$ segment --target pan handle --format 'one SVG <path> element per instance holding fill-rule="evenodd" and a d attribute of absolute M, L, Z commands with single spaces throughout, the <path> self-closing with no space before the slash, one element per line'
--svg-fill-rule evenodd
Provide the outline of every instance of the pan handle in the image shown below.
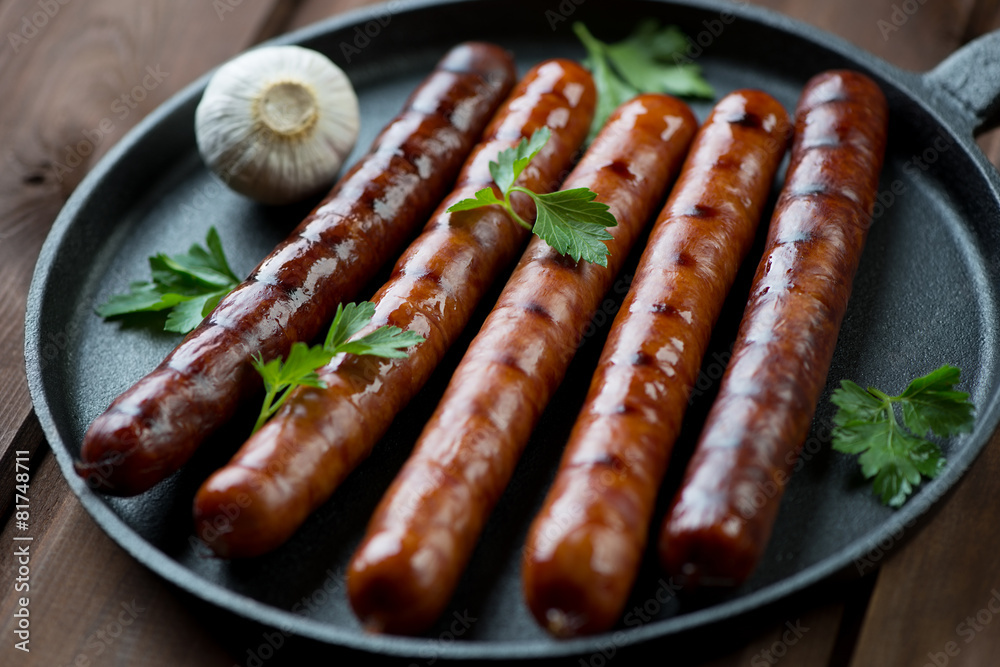
<path fill-rule="evenodd" d="M 934 93 L 940 92 L 951 101 L 957 112 L 960 127 L 965 127 L 971 135 L 981 133 L 1000 125 L 1000 30 L 979 37 L 965 45 L 923 76 L 925 85 Z"/>

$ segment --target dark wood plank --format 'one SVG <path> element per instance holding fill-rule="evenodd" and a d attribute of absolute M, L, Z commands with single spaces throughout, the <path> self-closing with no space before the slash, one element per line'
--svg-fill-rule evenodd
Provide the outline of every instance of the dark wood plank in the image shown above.
<path fill-rule="evenodd" d="M 287 26 L 289 30 L 297 29 L 340 13 L 370 5 L 376 4 L 378 0 L 303 0 Z"/>
<path fill-rule="evenodd" d="M 4 90 L 4 104 L 0 106 L 0 140 L 5 168 L 0 171 L 0 367 L 0 460 L 3 464 L 3 508 L 9 507 L 13 450 L 37 451 L 31 487 L 31 571 L 32 653 L 23 656 L 8 640 L 0 644 L 0 664 L 66 665 L 83 654 L 80 664 L 195 664 L 225 664 L 225 656 L 197 626 L 170 589 L 113 543 L 87 516 L 62 479 L 32 415 L 23 368 L 23 329 L 25 302 L 34 263 L 48 229 L 65 200 L 94 163 L 143 116 L 206 70 L 274 32 L 273 13 L 288 9 L 288 0 L 227 4 L 233 11 L 218 11 L 214 4 L 195 0 L 159 0 L 136 3 L 119 0 L 92 0 L 86 3 L 47 3 L 51 17 L 36 0 L 13 0 L 0 5 L 0 35 L 6 36 L 0 52 L 0 90 Z M 95 644 L 95 632 L 109 627 L 133 598 L 147 610 L 129 632 L 101 651 Z M 15 596 L 4 593 L 2 622 L 6 638 L 13 637 Z M 13 591 L 14 577 L 10 547 L 1 558 L 4 591 Z M 12 544 L 13 522 L 3 532 L 4 544 Z M 57 353 L 60 347 L 58 332 L 53 332 Z"/>
<path fill-rule="evenodd" d="M 932 2 L 916 0 L 872 0 L 868 2 L 815 2 L 811 0 L 753 0 L 753 4 L 764 6 L 836 34 L 895 65 L 912 70 L 930 69 L 966 40 L 966 28 L 975 11 L 975 0 L 955 0 Z"/>
<path fill-rule="evenodd" d="M 0 646 L 0 663 L 24 665 L 147 665 L 151 667 L 174 667 L 178 665 L 232 665 L 231 658 L 214 637 L 210 628 L 202 628 L 184 605 L 185 599 L 131 558 L 96 525 L 69 490 L 53 457 L 47 456 L 33 478 L 32 515 L 31 542 L 14 542 L 14 535 L 25 535 L 10 521 L 0 536 L 6 551 L 26 545 L 30 552 L 29 591 L 16 595 L 5 594 L 0 600 L 0 623 L 5 640 Z M 29 596 L 30 630 L 29 655 L 12 648 L 19 596 Z M 14 591 L 16 568 L 4 566 L 0 572 L 0 585 L 4 591 Z"/>
<path fill-rule="evenodd" d="M 995 436 L 962 481 L 933 518 L 904 548 L 886 558 L 868 609 L 851 665 L 855 667 L 874 665 L 920 665 L 929 664 L 969 666 L 976 665 L 995 665 L 1000 651 L 1000 592 L 1000 532 L 997 528 L 1000 517 L 995 501 L 1000 491 L 1000 436 Z"/>
<path fill-rule="evenodd" d="M 769 665 L 779 662 L 789 665 L 811 665 L 820 666 L 828 663 L 837 639 L 840 621 L 843 613 L 843 603 L 834 603 L 827 605 L 808 609 L 778 622 L 774 626 L 726 657 L 706 663 L 704 667 L 728 667 L 738 665 Z"/>
<path fill-rule="evenodd" d="M 36 0 L 13 0 L 0 6 L 0 34 L 5 36 L 0 53 L 0 87 L 5 97 L 0 109 L 0 140 L 4 168 L 0 170 L 0 341 L 0 450 L 0 462 L 10 463 L 5 456 L 30 412 L 23 362 L 23 332 L 26 295 L 36 258 L 49 227 L 72 190 L 100 157 L 147 113 L 206 70 L 258 40 L 276 6 L 275 2 L 237 4 L 230 12 L 217 12 L 211 3 L 194 0 L 133 3 L 111 0 L 95 0 L 85 3 L 44 3 L 53 10 L 50 18 Z M 55 361 L 66 344 L 62 332 L 50 332 Z M 35 448 L 38 440 L 27 440 L 17 446 Z"/>

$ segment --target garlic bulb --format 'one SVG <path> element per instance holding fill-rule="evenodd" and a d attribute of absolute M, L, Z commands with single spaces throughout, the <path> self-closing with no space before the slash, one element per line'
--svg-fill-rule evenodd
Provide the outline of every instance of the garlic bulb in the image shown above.
<path fill-rule="evenodd" d="M 198 149 L 205 163 L 234 190 L 264 203 L 277 204 L 298 200 L 330 185 L 355 143 L 359 128 L 358 100 L 349 80 L 342 70 L 320 53 L 297 46 L 272 46 L 252 50 L 226 63 L 213 75 L 196 110 L 195 121 Z"/>

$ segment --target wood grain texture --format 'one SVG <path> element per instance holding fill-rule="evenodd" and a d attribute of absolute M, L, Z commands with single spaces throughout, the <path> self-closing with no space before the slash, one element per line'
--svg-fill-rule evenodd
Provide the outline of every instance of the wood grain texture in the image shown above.
<path fill-rule="evenodd" d="M 94 162 L 138 120 L 181 87 L 221 61 L 262 38 L 371 3 L 365 0 L 278 0 L 229 2 L 230 12 L 204 0 L 94 0 L 67 2 L 24 42 L 10 40 L 39 9 L 38 0 L 4 0 L 0 10 L 0 89 L 4 94 L 0 114 L 0 306 L 0 515 L 9 520 L 11 460 L 3 457 L 17 448 L 37 451 L 32 479 L 32 605 L 32 654 L 15 654 L 11 650 L 14 570 L 8 546 L 0 552 L 0 665 L 178 665 L 205 666 L 247 664 L 247 650 L 260 644 L 261 628 L 241 625 L 218 626 L 223 614 L 198 609 L 193 602 L 136 563 L 95 525 L 70 492 L 43 441 L 27 396 L 22 359 L 24 303 L 33 265 L 46 233 L 62 204 Z M 726 656 L 707 662 L 697 659 L 708 647 L 692 645 L 674 647 L 686 664 L 726 667 L 766 664 L 842 667 L 925 665 L 952 640 L 961 651 L 948 665 L 993 665 L 1000 650 L 1000 619 L 986 625 L 975 618 L 1000 588 L 1000 508 L 990 501 L 1000 493 L 1000 437 L 994 437 L 971 471 L 913 539 L 884 559 L 877 579 L 840 599 L 798 602 L 756 622 L 763 628 Z M 761 4 L 831 31 L 903 68 L 921 71 L 930 68 L 966 40 L 1000 26 L 1000 0 L 911 0 L 918 9 L 893 22 L 894 5 L 902 8 L 904 0 L 846 0 L 834 4 L 808 0 L 758 0 Z M 131 106 L 111 105 L 132 92 L 157 65 L 166 75 Z M 798 622 L 809 629 L 773 663 L 763 656 Z M 112 124 L 89 153 L 71 167 L 72 154 L 107 118 Z M 309 650 L 288 647 L 265 665 L 308 664 Z M 1000 163 L 1000 134 L 990 134 L 979 141 L 995 163 Z M 9 522 L 0 536 L 5 545 L 13 544 Z M 137 611 L 133 622 L 121 625 L 131 609 Z"/>
<path fill-rule="evenodd" d="M 790 665 L 825 665 L 829 663 L 838 634 L 843 608 L 843 603 L 835 603 L 805 610 L 798 614 L 791 615 L 728 656 L 705 665 L 705 667 L 729 667 L 733 665 L 768 665 L 780 662 Z"/>
<path fill-rule="evenodd" d="M 4 101 L 0 108 L 0 252 L 0 394 L 0 461 L 8 462 L 5 454 L 30 413 L 23 359 L 23 334 L 25 301 L 35 261 L 47 232 L 66 199 L 94 163 L 143 116 L 208 69 L 260 39 L 262 30 L 277 5 L 273 2 L 245 3 L 221 13 L 202 0 L 129 2 L 112 0 L 44 4 L 56 8 L 49 17 L 37 0 L 12 0 L 0 6 L 0 35 L 6 36 L 0 47 L 0 86 Z M 37 449 L 37 439 L 18 442 L 17 448 Z"/>
<path fill-rule="evenodd" d="M 764 6 L 831 32 L 899 67 L 918 71 L 931 68 L 967 40 L 968 27 L 971 19 L 976 12 L 976 0 L 949 0 L 945 2 L 922 0 L 872 0 L 868 2 L 816 2 L 812 0 L 753 0 L 753 4 Z"/>
<path fill-rule="evenodd" d="M 937 512 L 932 521 L 921 529 L 913 539 L 886 559 L 879 574 L 879 583 L 872 596 L 851 664 L 855 667 L 874 665 L 915 665 L 934 664 L 931 656 L 938 655 L 938 663 L 963 667 L 996 665 L 1000 651 L 1000 536 L 996 499 L 1000 490 L 1000 436 L 994 436 L 982 454 Z M 886 641 L 887 637 L 907 637 L 907 641 Z"/>
<path fill-rule="evenodd" d="M 21 656 L 9 640 L 0 643 L 0 664 L 53 666 L 78 664 L 165 667 L 181 665 L 231 665 L 233 661 L 208 628 L 199 626 L 184 604 L 185 599 L 135 561 L 98 527 L 71 493 L 53 456 L 46 456 L 33 476 L 32 513 L 32 542 L 13 542 L 14 522 L 9 522 L 0 537 L 4 545 L 30 545 L 30 592 L 31 633 L 30 654 Z M 14 637 L 17 596 L 5 595 L 0 601 L 0 637 Z M 0 571 L 0 590 L 13 591 L 16 571 L 5 564 Z"/>
<path fill-rule="evenodd" d="M 142 3 L 114 0 L 46 4 L 48 15 L 38 0 L 11 0 L 0 6 L 0 85 L 5 101 L 0 107 L 0 363 L 0 461 L 3 465 L 3 517 L 8 519 L 13 450 L 37 451 L 31 489 L 31 533 L 34 537 L 31 583 L 33 650 L 29 655 L 13 650 L 13 641 L 0 642 L 0 664 L 50 665 L 65 664 L 122 665 L 226 664 L 226 655 L 194 623 L 174 592 L 119 548 L 89 518 L 68 488 L 44 443 L 27 394 L 23 355 L 24 304 L 35 261 L 46 233 L 66 199 L 95 162 L 148 112 L 204 72 L 275 31 L 271 16 L 288 2 L 231 3 L 233 11 L 217 11 L 213 4 L 199 0 L 148 0 Z M 2 623 L 6 638 L 13 637 L 13 549 L 5 548 L 0 556 L 0 577 L 4 577 Z M 133 598 L 147 611 L 102 650 L 96 631 L 115 632 L 114 621 Z M 3 534 L 4 545 L 11 545 L 11 523 Z"/>
<path fill-rule="evenodd" d="M 336 14 L 361 8 L 370 5 L 377 4 L 375 0 L 303 0 L 287 25 L 287 30 L 293 30 L 330 17 Z"/>

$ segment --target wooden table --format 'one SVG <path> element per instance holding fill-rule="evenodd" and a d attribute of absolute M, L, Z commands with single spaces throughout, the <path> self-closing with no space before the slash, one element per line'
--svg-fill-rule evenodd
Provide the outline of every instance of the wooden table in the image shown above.
<path fill-rule="evenodd" d="M 22 352 L 26 293 L 39 248 L 63 203 L 93 164 L 135 123 L 186 84 L 225 59 L 266 38 L 363 4 L 367 0 L 86 0 L 3 0 L 0 4 L 0 158 L 0 505 L 5 523 L 0 544 L 0 665 L 245 665 L 267 630 L 194 602 L 137 563 L 97 527 L 68 488 L 46 444 L 28 398 Z M 732 638 L 673 647 L 657 664 L 823 666 L 1000 665 L 1000 618 L 994 624 L 988 603 L 1000 594 L 1000 504 L 1000 437 L 995 436 L 959 486 L 940 503 L 931 519 L 884 558 L 875 558 L 869 575 L 853 583 L 824 589 L 755 617 Z M 914 70 L 928 69 L 965 42 L 1000 25 L 1000 4 L 995 0 L 755 0 L 762 4 L 831 31 L 895 64 Z M 16 566 L 12 555 L 14 451 L 31 451 L 31 653 L 14 650 Z M 109 104 L 140 80 L 148 63 L 167 73 L 146 98 L 113 124 L 82 163 L 65 172 L 66 150 L 108 115 Z M 314 645 L 291 642 L 265 664 L 309 664 Z M 988 135 L 979 140 L 995 164 L 1000 158 L 1000 140 Z M 348 659 L 343 652 L 325 651 L 330 665 Z"/>

